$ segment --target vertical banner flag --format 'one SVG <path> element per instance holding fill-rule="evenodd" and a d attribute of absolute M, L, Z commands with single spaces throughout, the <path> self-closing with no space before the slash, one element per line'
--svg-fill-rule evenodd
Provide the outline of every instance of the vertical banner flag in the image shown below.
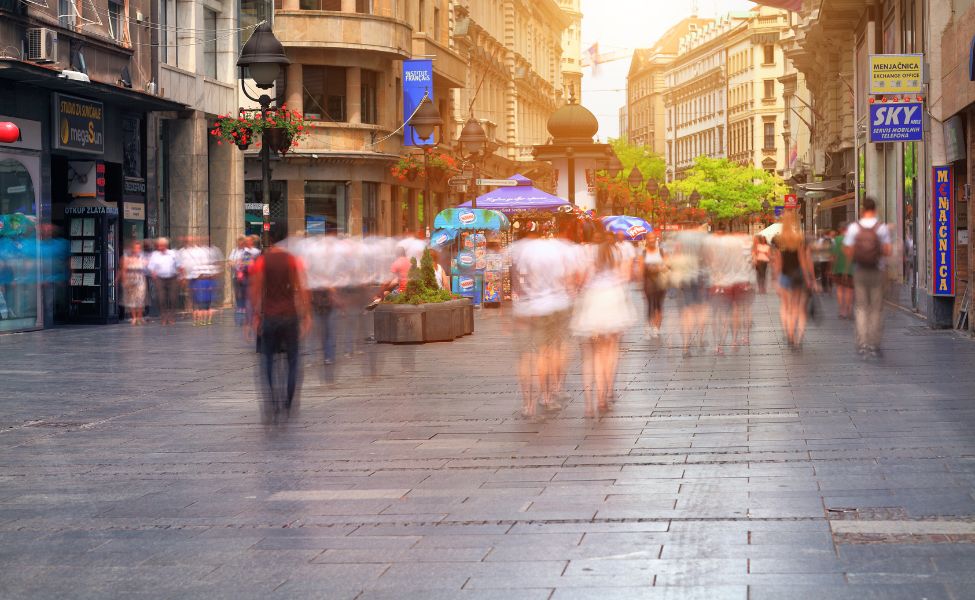
<path fill-rule="evenodd" d="M 932 295 L 937 296 L 955 296 L 954 277 L 954 213 L 952 168 L 948 166 L 933 166 L 932 170 L 933 182 L 933 201 L 932 214 L 934 218 L 933 229 L 933 286 Z"/>
<path fill-rule="evenodd" d="M 433 87 L 433 73 L 431 60 L 405 60 L 403 64 L 403 83 L 404 121 L 408 121 L 410 117 L 416 110 L 425 95 L 429 95 L 431 101 L 435 101 Z M 407 124 L 403 127 L 404 139 L 403 146 L 434 146 L 434 136 L 424 140 L 418 136 L 413 128 Z"/>

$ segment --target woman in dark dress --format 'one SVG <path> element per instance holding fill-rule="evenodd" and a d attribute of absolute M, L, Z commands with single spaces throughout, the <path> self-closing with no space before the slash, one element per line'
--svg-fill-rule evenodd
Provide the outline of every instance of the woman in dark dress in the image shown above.
<path fill-rule="evenodd" d="M 809 293 L 815 289 L 812 260 L 810 250 L 798 226 L 795 212 L 790 210 L 784 214 L 782 231 L 774 240 L 775 251 L 773 255 L 774 275 L 780 299 L 780 319 L 790 348 L 794 351 L 800 351 L 806 326 L 807 318 L 806 305 Z"/>

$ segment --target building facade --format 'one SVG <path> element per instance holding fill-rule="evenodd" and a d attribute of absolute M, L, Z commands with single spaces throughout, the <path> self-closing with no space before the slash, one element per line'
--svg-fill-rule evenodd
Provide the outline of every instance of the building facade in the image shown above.
<path fill-rule="evenodd" d="M 668 181 L 682 178 L 697 156 L 727 158 L 727 145 L 726 132 L 728 123 L 727 48 L 731 35 L 748 19 L 747 15 L 728 15 L 681 39 L 677 56 L 666 69 L 664 103 L 666 112 L 665 153 Z"/>
<path fill-rule="evenodd" d="M 581 11 L 581 0 L 558 0 L 559 7 L 570 17 L 571 22 L 562 34 L 562 55 L 561 60 L 562 82 L 562 99 L 568 99 L 570 95 L 574 95 L 581 103 L 582 99 L 582 83 L 583 73 L 581 63 L 582 50 L 581 45 L 581 32 L 583 15 Z"/>
<path fill-rule="evenodd" d="M 628 116 L 626 128 L 621 130 L 632 144 L 646 146 L 659 155 L 665 155 L 665 106 L 664 97 L 666 89 L 665 71 L 677 56 L 681 38 L 697 32 L 713 21 L 692 16 L 685 19 L 671 28 L 649 48 L 636 50 L 633 55 L 627 77 L 627 97 L 626 112 Z"/>
<path fill-rule="evenodd" d="M 787 12 L 772 8 L 760 7 L 749 12 L 746 20 L 735 28 L 728 37 L 726 50 L 727 80 L 727 155 L 730 160 L 739 164 L 754 166 L 774 174 L 782 172 L 787 163 L 787 151 L 782 138 L 785 120 L 783 84 L 778 79 L 784 75 L 786 61 L 783 55 L 780 40 L 783 32 L 789 28 Z"/>
<path fill-rule="evenodd" d="M 155 113 L 186 109 L 184 104 L 157 96 L 153 53 L 149 51 L 153 38 L 152 4 L 147 0 L 40 3 L 5 0 L 0 3 L 0 121 L 12 121 L 20 128 L 20 138 L 11 144 L 0 144 L 0 244 L 4 249 L 5 276 L 0 288 L 0 332 L 48 327 L 57 322 L 111 323 L 119 318 L 119 290 L 115 282 L 121 247 L 147 236 L 146 220 L 158 200 L 158 177 L 153 160 L 157 149 L 150 125 Z"/>

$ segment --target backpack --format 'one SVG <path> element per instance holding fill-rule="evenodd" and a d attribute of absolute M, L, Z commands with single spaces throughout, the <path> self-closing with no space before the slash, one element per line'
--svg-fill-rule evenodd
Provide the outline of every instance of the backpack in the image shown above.
<path fill-rule="evenodd" d="M 860 225 L 859 230 L 854 240 L 852 258 L 855 265 L 864 268 L 874 269 L 878 268 L 883 254 L 882 244 L 878 233 L 881 225 L 879 219 L 873 227 L 867 228 Z"/>

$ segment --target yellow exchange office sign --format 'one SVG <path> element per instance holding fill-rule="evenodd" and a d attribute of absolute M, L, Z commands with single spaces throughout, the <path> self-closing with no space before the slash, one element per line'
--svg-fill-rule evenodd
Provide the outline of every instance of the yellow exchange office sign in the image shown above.
<path fill-rule="evenodd" d="M 918 94 L 922 92 L 922 86 L 923 54 L 884 54 L 882 55 L 870 55 L 870 86 L 869 93 L 877 95 L 892 94 Z"/>

